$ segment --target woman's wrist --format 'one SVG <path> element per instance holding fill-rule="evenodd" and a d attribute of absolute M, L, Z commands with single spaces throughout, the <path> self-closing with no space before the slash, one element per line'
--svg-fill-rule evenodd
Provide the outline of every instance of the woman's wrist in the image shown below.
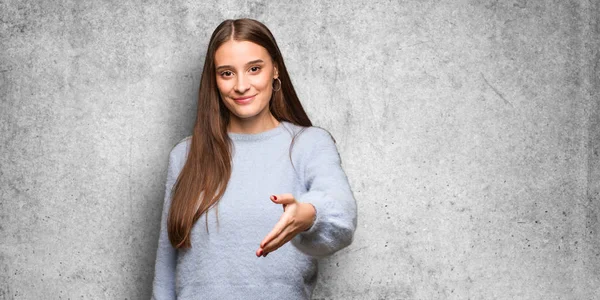
<path fill-rule="evenodd" d="M 307 231 L 311 229 L 314 224 L 316 220 L 316 208 L 310 203 L 304 203 L 308 205 L 305 206 L 310 209 L 310 211 L 309 215 L 313 217 L 312 218 L 309 226 L 303 231 Z"/>

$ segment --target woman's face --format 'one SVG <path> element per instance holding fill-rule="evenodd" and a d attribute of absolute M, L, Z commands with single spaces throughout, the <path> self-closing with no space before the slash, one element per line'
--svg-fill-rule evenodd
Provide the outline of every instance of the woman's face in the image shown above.
<path fill-rule="evenodd" d="M 230 40 L 218 48 L 215 53 L 216 81 L 222 100 L 231 113 L 232 121 L 257 121 L 270 115 L 269 104 L 272 93 L 272 83 L 278 74 L 270 56 L 265 48 L 249 41 L 240 41 Z"/>

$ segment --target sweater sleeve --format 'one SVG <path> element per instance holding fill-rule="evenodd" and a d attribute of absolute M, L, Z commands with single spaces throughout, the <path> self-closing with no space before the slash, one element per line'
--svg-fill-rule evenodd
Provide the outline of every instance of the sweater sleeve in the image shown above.
<path fill-rule="evenodd" d="M 355 200 L 346 175 L 342 168 L 340 156 L 332 136 L 324 129 L 317 128 L 310 141 L 312 150 L 308 150 L 308 155 L 303 159 L 304 169 L 304 183 L 307 188 L 307 192 L 297 197 L 297 201 L 312 204 L 316 210 L 316 218 L 312 226 L 306 231 L 300 233 L 291 240 L 292 244 L 305 254 L 318 257 L 327 256 L 351 244 L 357 224 L 357 209 Z"/>
<path fill-rule="evenodd" d="M 176 299 L 175 286 L 175 275 L 177 255 L 177 251 L 170 243 L 167 230 L 167 221 L 171 200 L 171 192 L 178 175 L 176 170 L 177 162 L 175 155 L 175 149 L 173 149 L 169 155 L 169 159 L 164 199 L 160 224 L 160 230 L 155 265 L 155 271 L 152 289 L 152 300 L 167 300 Z"/>

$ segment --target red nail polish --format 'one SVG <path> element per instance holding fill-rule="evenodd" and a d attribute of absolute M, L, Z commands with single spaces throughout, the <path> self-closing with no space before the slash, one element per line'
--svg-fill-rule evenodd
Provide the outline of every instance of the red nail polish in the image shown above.
<path fill-rule="evenodd" d="M 277 198 L 274 194 L 273 196 L 274 200 L 277 200 Z"/>

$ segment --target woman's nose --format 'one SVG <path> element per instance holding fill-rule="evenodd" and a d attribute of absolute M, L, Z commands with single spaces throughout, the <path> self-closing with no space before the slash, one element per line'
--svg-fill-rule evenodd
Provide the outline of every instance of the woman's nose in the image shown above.
<path fill-rule="evenodd" d="M 234 87 L 236 91 L 237 92 L 241 94 L 245 93 L 250 87 L 249 83 L 245 76 L 241 75 L 239 76 L 237 76 L 237 81 L 235 87 Z"/>

